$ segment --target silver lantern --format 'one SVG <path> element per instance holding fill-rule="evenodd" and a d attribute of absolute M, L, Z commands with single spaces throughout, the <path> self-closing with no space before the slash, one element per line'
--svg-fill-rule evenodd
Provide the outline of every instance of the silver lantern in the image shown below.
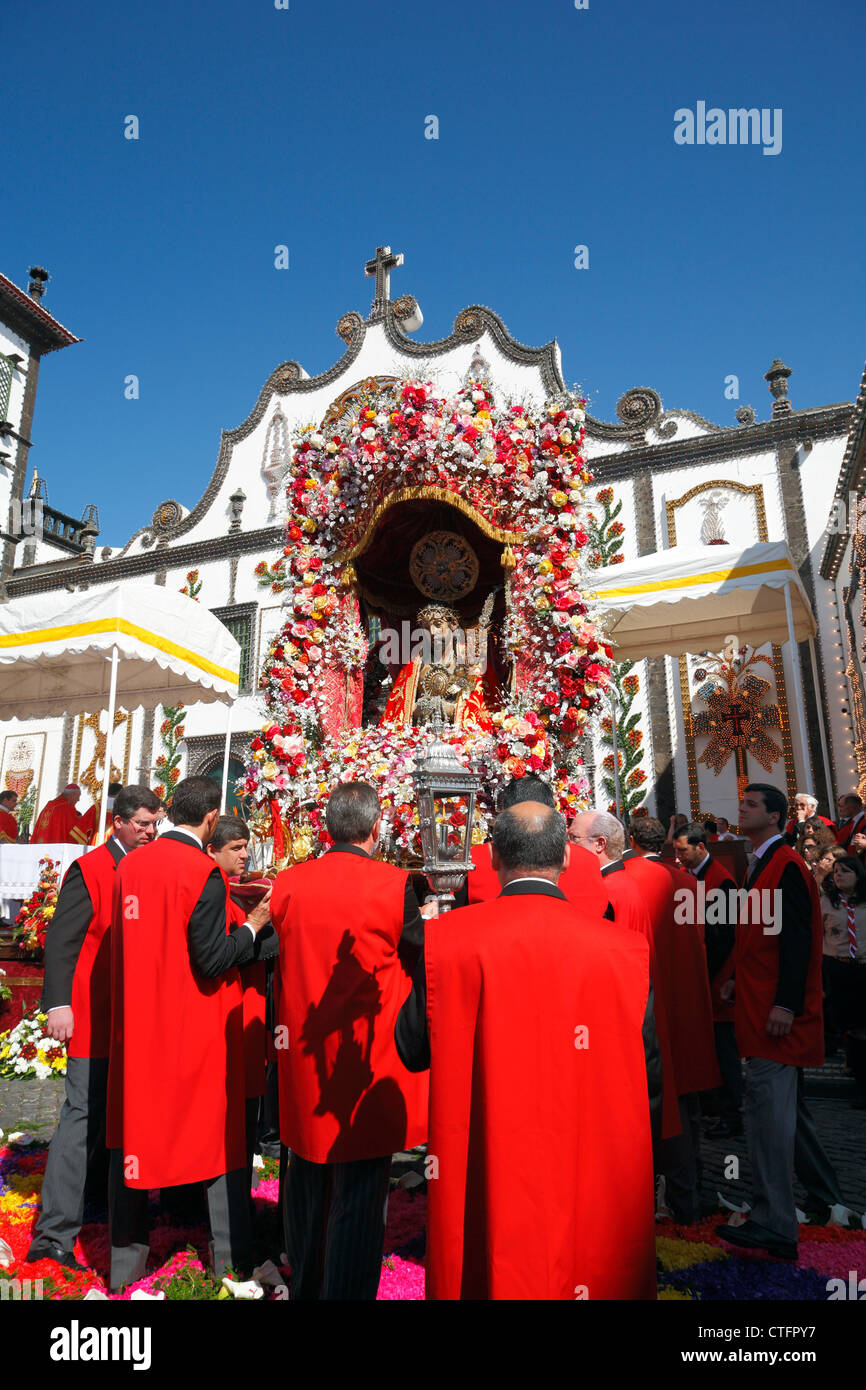
<path fill-rule="evenodd" d="M 476 802 L 481 783 L 474 761 L 468 769 L 460 763 L 453 748 L 443 740 L 444 726 L 439 718 L 432 723 L 433 740 L 416 761 L 413 777 L 418 804 L 420 837 L 424 859 L 422 870 L 430 881 L 439 902 L 440 912 L 448 911 L 453 904 L 454 894 L 461 886 L 468 872 L 474 868 L 470 855 Z M 462 819 L 462 824 L 453 824 L 455 814 Z"/>

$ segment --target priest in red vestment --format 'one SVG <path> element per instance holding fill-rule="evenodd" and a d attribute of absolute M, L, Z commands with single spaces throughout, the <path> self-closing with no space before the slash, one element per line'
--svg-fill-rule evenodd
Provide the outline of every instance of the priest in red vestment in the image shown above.
<path fill-rule="evenodd" d="M 47 1014 L 46 1035 L 67 1046 L 66 1097 L 50 1147 L 41 1194 L 41 1209 L 27 1259 L 51 1258 L 70 1268 L 82 1269 L 72 1250 L 82 1223 L 89 1164 L 104 1152 L 110 1021 L 110 978 L 109 933 L 112 918 L 113 890 L 117 866 L 127 854 L 153 841 L 159 800 L 149 787 L 140 785 L 121 788 L 116 799 L 111 838 L 101 847 L 71 863 L 64 878 L 45 944 L 45 973 L 41 1008 Z"/>
<path fill-rule="evenodd" d="M 80 786 L 71 782 L 64 789 L 60 795 L 47 803 L 42 809 L 37 818 L 30 837 L 30 843 L 58 844 L 72 842 L 71 830 L 78 819 L 77 802 L 80 795 Z"/>
<path fill-rule="evenodd" d="M 408 873 L 371 857 L 378 841 L 381 813 L 375 789 L 364 783 L 343 783 L 333 789 L 326 807 L 326 825 L 335 844 L 324 856 L 287 869 L 278 876 L 272 895 L 272 919 L 279 937 L 278 995 L 276 1039 L 280 1082 L 281 1140 L 292 1152 L 283 1192 L 292 1299 L 375 1300 L 380 1277 L 392 1153 L 419 1145 L 427 1136 L 427 1080 L 406 1070 L 396 1051 L 394 1031 L 397 1015 L 411 988 L 410 969 L 423 941 L 422 917 Z"/>
<path fill-rule="evenodd" d="M 427 923 L 424 954 L 396 1029 L 397 1046 L 408 1067 L 430 1070 L 430 1134 L 427 1159 L 428 1199 L 427 1298 L 491 1300 L 655 1299 L 656 1289 L 650 1111 L 660 1103 L 660 1078 L 653 1024 L 647 943 L 636 934 L 589 918 L 572 907 L 556 884 L 568 855 L 565 820 L 550 808 L 525 801 L 502 813 L 494 824 L 493 855 L 502 886 L 501 896 Z"/>
<path fill-rule="evenodd" d="M 70 831 L 70 838 L 73 842 L 89 845 L 96 845 L 100 812 L 99 800 L 97 800 L 75 822 Z M 122 788 L 122 784 L 116 782 L 109 785 L 107 797 L 106 833 L 110 834 L 112 822 L 112 812 L 115 798 Z"/>
<path fill-rule="evenodd" d="M 176 785 L 170 810 L 175 829 L 121 863 L 116 876 L 111 938 L 112 1000 L 107 1127 L 107 1142 L 111 1152 L 109 1207 L 112 1289 L 141 1278 L 148 1258 L 147 1189 L 203 1182 L 206 1186 L 216 1272 L 248 1269 L 251 1258 L 250 1210 L 245 1167 L 242 990 L 237 967 L 253 957 L 255 938 L 270 915 L 266 897 L 233 932 L 228 930 L 225 881 L 205 849 L 219 816 L 220 788 L 211 778 L 192 777 Z"/>
<path fill-rule="evenodd" d="M 0 794 L 0 843 L 17 843 L 19 829 L 17 821 L 12 813 L 17 805 L 19 799 L 16 792 L 9 790 Z"/>

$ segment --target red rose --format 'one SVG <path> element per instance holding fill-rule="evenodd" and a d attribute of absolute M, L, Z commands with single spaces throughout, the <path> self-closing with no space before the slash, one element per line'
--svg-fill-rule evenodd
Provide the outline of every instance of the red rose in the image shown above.
<path fill-rule="evenodd" d="M 543 760 L 536 755 L 532 755 L 528 760 L 530 769 L 534 772 L 538 772 L 542 770 L 543 766 Z"/>
<path fill-rule="evenodd" d="M 251 750 L 257 751 L 263 748 L 263 743 L 261 739 L 256 738 L 251 741 Z"/>
<path fill-rule="evenodd" d="M 577 683 L 571 675 L 563 673 L 560 678 L 560 686 L 562 693 L 566 698 L 570 698 L 577 693 Z"/>
<path fill-rule="evenodd" d="M 502 743 L 497 746 L 497 755 L 502 762 L 509 756 L 509 750 L 507 744 Z"/>
<path fill-rule="evenodd" d="M 597 682 L 606 676 L 606 668 L 598 663 L 589 663 L 586 668 L 586 677 L 591 681 Z"/>
<path fill-rule="evenodd" d="M 322 584 L 317 582 L 311 586 L 311 592 L 314 597 L 326 595 L 327 591 L 326 587 Z"/>
<path fill-rule="evenodd" d="M 543 704 L 549 709 L 553 709 L 557 707 L 559 703 L 559 698 L 553 691 L 548 691 L 543 698 Z"/>

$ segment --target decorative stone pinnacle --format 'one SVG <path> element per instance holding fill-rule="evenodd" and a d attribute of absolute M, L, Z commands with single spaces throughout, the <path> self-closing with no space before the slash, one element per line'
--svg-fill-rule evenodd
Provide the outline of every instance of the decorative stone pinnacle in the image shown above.
<path fill-rule="evenodd" d="M 792 370 L 785 365 L 778 357 L 773 362 L 768 372 L 764 374 L 764 378 L 768 383 L 768 388 L 774 400 L 771 414 L 775 417 L 792 412 L 792 405 L 787 398 L 788 392 L 788 379 L 792 374 Z"/>
<path fill-rule="evenodd" d="M 44 294 L 45 289 L 45 285 L 50 278 L 49 272 L 41 266 L 31 266 L 28 272 L 30 279 L 28 286 L 28 292 L 33 299 L 41 300 Z"/>
<path fill-rule="evenodd" d="M 370 317 L 382 314 L 390 301 L 390 271 L 403 265 L 404 257 L 402 253 L 392 254 L 390 246 L 377 247 L 375 257 L 365 263 L 365 276 L 375 278 L 375 291 Z"/>

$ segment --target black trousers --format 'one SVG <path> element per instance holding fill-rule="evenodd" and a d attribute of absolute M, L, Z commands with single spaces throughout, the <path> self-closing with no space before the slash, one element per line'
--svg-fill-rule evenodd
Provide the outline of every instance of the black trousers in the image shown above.
<path fill-rule="evenodd" d="M 700 1213 L 700 1190 L 702 1178 L 702 1164 L 700 1142 L 700 1111 L 698 1093 L 688 1093 L 679 1097 L 678 1101 L 682 1133 L 673 1137 L 660 1140 L 655 1149 L 655 1170 L 666 1178 L 665 1198 L 674 1215 L 674 1219 L 683 1224 L 690 1224 L 698 1220 Z"/>
<path fill-rule="evenodd" d="M 713 1026 L 716 1052 L 723 1083 L 718 1089 L 719 1111 L 721 1117 L 730 1123 L 736 1123 L 742 1121 L 743 1085 L 742 1065 L 740 1060 L 733 1022 L 725 1021 L 715 1021 Z"/>
<path fill-rule="evenodd" d="M 292 1152 L 283 1186 L 283 1209 L 286 1249 L 291 1270 L 291 1300 L 375 1300 L 381 1273 L 391 1156 L 340 1163 L 312 1163 Z"/>

